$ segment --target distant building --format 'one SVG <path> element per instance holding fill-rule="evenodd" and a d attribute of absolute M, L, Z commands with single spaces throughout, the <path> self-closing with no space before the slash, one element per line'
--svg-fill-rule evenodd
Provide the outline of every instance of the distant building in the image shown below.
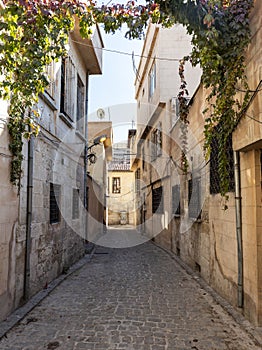
<path fill-rule="evenodd" d="M 108 213 L 108 225 L 123 225 L 128 224 L 135 225 L 135 189 L 134 174 L 130 168 L 130 150 L 127 146 L 127 143 L 118 143 L 113 146 L 113 156 L 112 160 L 108 165 L 107 203 Z"/>

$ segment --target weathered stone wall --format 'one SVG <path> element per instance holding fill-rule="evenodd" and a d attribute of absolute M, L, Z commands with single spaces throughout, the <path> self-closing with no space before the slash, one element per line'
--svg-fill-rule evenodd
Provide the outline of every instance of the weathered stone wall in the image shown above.
<path fill-rule="evenodd" d="M 203 278 L 224 297 L 237 307 L 238 299 L 238 265 L 234 193 L 229 193 L 228 210 L 222 210 L 223 202 L 219 194 L 211 195 L 209 189 L 209 166 L 205 166 L 205 171 L 201 175 L 201 181 L 205 182 L 204 186 L 201 218 L 190 226 L 188 230 L 182 233 L 183 221 L 187 220 L 187 211 L 188 205 L 187 192 L 185 183 L 188 179 L 180 179 L 180 186 L 185 189 L 181 195 L 182 214 L 180 218 L 175 218 L 172 222 L 173 251 L 179 254 L 184 261 L 200 272 Z M 233 135 L 233 148 L 240 151 L 240 166 L 242 209 L 244 292 L 244 302 L 243 313 L 255 324 L 261 324 L 262 318 L 261 314 L 262 292 L 261 235 L 261 161 L 262 134 L 261 121 L 262 102 L 261 93 L 258 92 L 248 109 L 247 116 L 242 119 Z M 255 7 L 252 12 L 251 19 L 252 40 L 247 55 L 247 75 L 250 88 L 254 92 L 262 78 L 262 63 L 261 59 L 262 43 L 261 27 L 262 5 L 260 1 L 255 1 Z M 190 110 L 189 118 L 190 122 L 189 128 L 194 137 L 189 144 L 189 157 L 192 161 L 193 169 L 197 169 L 199 165 L 195 161 L 199 155 L 195 145 L 203 146 L 203 117 L 201 112 L 204 108 L 206 94 L 200 86 Z M 172 147 L 173 157 L 177 156 L 176 147 Z M 253 120 L 249 116 L 260 121 L 260 123 Z M 244 96 L 240 92 L 239 99 Z"/>
<path fill-rule="evenodd" d="M 88 199 L 87 222 L 87 240 L 95 243 L 98 238 L 103 234 L 103 229 L 105 224 L 104 219 L 104 193 L 103 189 L 95 180 L 88 176 Z"/>
<path fill-rule="evenodd" d="M 47 68 L 50 74 L 50 84 L 46 91 L 41 95 L 37 106 L 41 131 L 37 139 L 31 142 L 33 149 L 32 153 L 33 167 L 32 172 L 28 173 L 28 142 L 24 139 L 21 189 L 18 196 L 17 189 L 12 186 L 9 181 L 11 156 L 8 149 L 9 141 L 7 127 L 7 103 L 0 101 L 0 186 L 2 195 L 0 201 L 0 320 L 4 319 L 7 315 L 24 301 L 25 293 L 29 297 L 46 286 L 52 280 L 68 268 L 84 254 L 84 241 L 86 237 L 86 231 L 85 209 L 83 205 L 84 191 L 84 169 L 83 152 L 85 144 L 85 99 L 87 71 L 91 74 L 101 74 L 102 54 L 102 41 L 98 26 L 94 31 L 93 39 L 81 39 L 77 22 L 76 26 L 69 39 L 69 51 L 66 59 L 65 90 L 64 107 L 60 99 L 61 93 L 61 62 L 57 62 Z M 56 223 L 50 223 L 50 183 L 60 184 L 61 194 L 59 202 L 60 216 Z M 32 212 L 28 212 L 28 182 L 29 174 L 32 181 Z M 30 268 L 27 275 L 29 282 L 27 290 L 25 282 L 25 268 L 26 246 L 28 255 Z M 77 109 L 77 99 L 81 99 L 82 108 Z M 73 191 L 75 195 L 73 216 Z M 84 85 L 77 84 L 80 80 Z M 95 42 L 96 48 L 91 46 Z M 31 227 L 31 235 L 27 237 L 29 233 Z M 32 219 L 28 220 L 31 213 Z"/>
<path fill-rule="evenodd" d="M 190 110 L 187 142 L 189 166 L 189 171 L 187 175 L 182 175 L 180 159 L 181 151 L 181 135 L 180 122 L 171 119 L 169 139 L 169 147 L 168 155 L 172 156 L 170 171 L 170 177 L 162 181 L 164 191 L 165 209 L 170 214 L 171 220 L 167 220 L 168 228 L 155 238 L 158 243 L 179 255 L 186 263 L 199 272 L 208 283 L 236 307 L 238 303 L 238 258 L 235 211 L 235 197 L 234 192 L 230 192 L 226 212 L 223 208 L 224 202 L 219 194 L 210 194 L 210 165 L 206 163 L 203 154 L 204 132 L 204 117 L 201 112 L 205 109 L 205 101 L 207 93 L 200 84 L 194 97 Z M 262 95 L 260 90 L 255 95 L 247 112 L 247 116 L 241 120 L 233 135 L 233 149 L 240 151 L 240 164 L 242 212 L 244 291 L 244 304 L 243 313 L 255 324 L 262 324 L 262 245 L 261 234 L 262 230 L 261 181 L 261 169 L 262 129 L 261 125 Z M 262 2 L 257 0 L 251 14 L 251 22 L 252 40 L 247 53 L 247 76 L 249 84 L 251 90 L 255 91 L 262 79 Z M 175 95 L 171 88 L 168 92 L 170 78 L 175 80 L 167 65 L 161 72 L 161 64 L 157 66 L 157 76 L 161 75 L 162 82 L 156 85 L 156 92 L 151 102 L 156 105 L 160 101 L 165 102 L 168 110 L 168 96 Z M 201 212 L 197 220 L 189 217 L 189 181 L 199 176 L 201 180 L 200 188 Z M 161 230 L 161 224 L 165 215 L 157 221 L 152 214 L 152 196 L 149 189 L 146 198 L 146 230 L 152 237 L 156 231 Z M 172 202 L 171 193 L 173 185 L 180 185 L 180 214 L 172 218 Z M 156 184 L 157 176 L 156 171 L 150 167 L 142 172 L 143 181 L 153 189 Z M 140 103 L 147 103 L 146 87 L 137 83 L 137 96 Z M 158 41 L 160 34 L 159 30 L 151 49 L 153 53 L 159 54 L 160 47 Z M 171 43 L 175 39 L 167 36 L 168 43 L 161 42 L 166 47 L 165 56 L 172 50 Z M 147 113 L 147 120 L 150 120 L 150 107 L 138 110 L 138 123 L 140 113 Z M 157 160 L 155 168 L 159 172 L 163 167 L 163 160 Z M 146 140 L 142 143 L 147 154 L 150 150 Z M 158 121 L 165 123 L 164 115 L 159 114 Z M 141 74 L 145 74 L 143 82 L 149 73 L 144 69 Z M 153 38 L 152 28 L 147 37 Z M 239 99 L 243 99 L 243 93 L 239 93 Z M 145 52 L 151 48 L 148 43 Z M 142 124 L 140 134 L 144 131 Z"/>
<path fill-rule="evenodd" d="M 244 282 L 245 314 L 255 323 L 262 325 L 262 244 L 261 235 L 262 229 L 261 182 L 262 178 L 261 173 L 261 169 L 262 129 L 261 125 L 262 105 L 262 96 L 261 91 L 262 85 L 260 85 L 259 91 L 255 96 L 245 116 L 241 121 L 233 136 L 233 145 L 235 149 L 240 151 L 241 179 L 242 211 L 244 262 Z M 251 14 L 251 25 L 252 39 L 247 54 L 247 71 L 246 71 L 250 89 L 255 91 L 262 79 L 262 5 L 261 1 L 257 0 L 254 3 L 254 8 Z M 244 94 L 240 94 L 240 99 Z"/>
<path fill-rule="evenodd" d="M 83 164 L 77 162 L 78 157 L 68 155 L 62 147 L 57 147 L 51 140 L 52 134 L 43 133 L 34 141 L 33 164 L 33 204 L 31 234 L 30 275 L 30 295 L 32 295 L 44 287 L 57 276 L 67 269 L 84 254 L 84 243 L 85 233 L 83 199 Z M 20 207 L 19 224 L 17 232 L 17 259 L 20 263 L 17 266 L 16 277 L 17 281 L 16 286 L 16 305 L 17 307 L 23 295 L 23 270 L 25 251 L 27 181 L 27 172 L 22 180 L 22 187 L 20 195 Z M 61 195 L 59 204 L 60 214 L 60 219 L 58 223 L 50 224 L 50 183 L 60 184 L 61 188 Z M 79 190 L 79 216 L 76 220 L 72 218 L 73 204 L 72 198 L 75 187 Z"/>
<path fill-rule="evenodd" d="M 8 147 L 9 141 L 7 126 L 7 103 L 2 101 L 0 103 L 0 176 L 1 182 L 0 211 L 0 320 L 4 319 L 13 307 L 14 303 L 15 278 L 14 273 L 16 266 L 15 254 L 16 248 L 16 243 L 15 234 L 17 225 L 18 211 L 18 197 L 17 190 L 10 182 L 10 152 Z"/>

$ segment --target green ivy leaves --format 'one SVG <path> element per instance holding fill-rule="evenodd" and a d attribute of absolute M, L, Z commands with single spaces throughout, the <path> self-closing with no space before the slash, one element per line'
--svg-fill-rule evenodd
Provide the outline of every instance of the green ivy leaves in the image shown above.
<path fill-rule="evenodd" d="M 207 158 L 210 156 L 210 149 L 213 137 L 216 137 L 215 126 L 219 123 L 221 126 L 219 130 L 218 144 L 219 160 L 220 194 L 225 197 L 229 187 L 227 149 L 226 145 L 228 138 L 231 134 L 239 121 L 239 116 L 245 107 L 249 97 L 245 72 L 245 53 L 250 39 L 249 14 L 253 4 L 253 0 L 206 0 L 190 1 L 172 1 L 169 2 L 173 14 L 180 23 L 184 24 L 192 35 L 192 40 L 193 48 L 191 56 L 191 61 L 193 65 L 201 64 L 202 72 L 202 82 L 208 92 L 207 101 L 208 106 L 203 112 L 206 117 L 204 130 L 205 140 L 204 148 Z M 237 84 L 247 90 L 241 104 L 239 101 L 236 88 Z M 181 93 L 184 89 L 184 83 L 181 86 Z M 196 18 L 191 21 L 193 14 Z M 183 120 L 188 116 L 183 115 Z"/>
<path fill-rule="evenodd" d="M 192 35 L 193 51 L 189 59 L 193 66 L 200 64 L 202 71 L 202 81 L 204 86 L 209 92 L 207 99 L 205 134 L 205 152 L 209 155 L 215 124 L 222 123 L 219 140 L 219 171 L 221 179 L 221 194 L 225 195 L 227 189 L 225 141 L 236 125 L 248 99 L 248 92 L 243 98 L 243 104 L 236 97 L 236 84 L 248 88 L 245 76 L 245 52 L 250 39 L 249 14 L 254 0 L 162 0 L 148 1 L 145 7 L 130 0 L 126 5 L 117 5 L 97 7 L 93 1 L 83 2 L 76 0 L 51 0 L 47 1 L 37 0 L 6 0 L 3 8 L 0 12 L 0 76 L 0 98 L 10 100 L 9 117 L 10 149 L 13 156 L 11 175 L 11 182 L 19 186 L 20 180 L 22 156 L 22 143 L 23 135 L 29 137 L 31 133 L 38 134 L 37 117 L 28 113 L 38 101 L 38 97 L 48 85 L 45 68 L 52 60 L 56 60 L 65 55 L 69 34 L 74 27 L 75 18 L 79 19 L 81 37 L 88 37 L 91 33 L 92 26 L 96 23 L 103 23 L 106 32 L 114 32 L 125 23 L 129 29 L 125 35 L 129 38 L 141 38 L 149 19 L 154 23 L 160 23 L 167 28 L 175 23 L 182 23 L 187 29 L 188 33 Z M 188 110 L 185 103 L 186 89 L 186 84 L 181 66 L 180 74 L 182 78 L 180 100 L 183 120 L 187 123 Z M 186 164 L 186 156 L 185 151 L 181 160 Z"/>

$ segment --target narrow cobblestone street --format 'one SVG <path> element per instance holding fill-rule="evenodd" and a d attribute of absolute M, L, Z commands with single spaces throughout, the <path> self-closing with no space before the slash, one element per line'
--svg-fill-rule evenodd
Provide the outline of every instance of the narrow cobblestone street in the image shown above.
<path fill-rule="evenodd" d="M 119 349 L 134 350 L 185 350 L 189 349 L 200 350 L 257 350 L 261 348 L 212 298 L 196 281 L 193 277 L 186 273 L 171 256 L 150 242 L 131 248 L 117 249 L 98 247 L 90 262 L 67 278 L 48 296 L 0 341 L 0 350 L 29 350 L 46 349 L 71 350 L 92 349 L 115 350 Z"/>

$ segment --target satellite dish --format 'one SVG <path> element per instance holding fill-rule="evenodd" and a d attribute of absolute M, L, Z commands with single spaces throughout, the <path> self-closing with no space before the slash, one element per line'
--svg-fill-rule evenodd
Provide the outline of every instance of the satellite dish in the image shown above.
<path fill-rule="evenodd" d="M 105 111 L 101 108 L 100 107 L 97 111 L 97 115 L 98 119 L 100 119 L 101 120 L 105 118 Z"/>

